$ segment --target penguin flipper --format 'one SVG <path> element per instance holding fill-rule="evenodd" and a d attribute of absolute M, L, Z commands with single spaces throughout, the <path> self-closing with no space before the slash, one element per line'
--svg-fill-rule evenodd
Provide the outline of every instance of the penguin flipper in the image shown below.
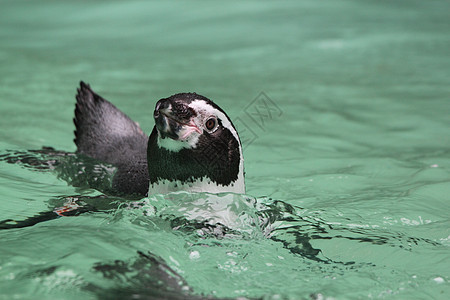
<path fill-rule="evenodd" d="M 146 157 L 146 150 L 148 138 L 137 124 L 112 104 L 94 92 L 89 85 L 81 81 L 79 90 L 77 89 L 74 123 L 76 127 L 74 141 L 77 147 L 77 152 L 102 161 L 113 164 L 119 164 L 125 160 L 131 159 L 131 155 L 142 157 Z"/>
<path fill-rule="evenodd" d="M 80 86 L 77 90 L 74 123 L 76 127 L 74 141 L 77 147 L 77 153 L 85 155 L 103 162 L 111 164 L 117 167 L 117 171 L 114 177 L 112 188 L 120 194 L 126 194 L 135 193 L 143 196 L 148 190 L 148 181 L 147 148 L 148 138 L 139 126 L 111 103 L 94 92 L 89 85 L 81 81 Z"/>

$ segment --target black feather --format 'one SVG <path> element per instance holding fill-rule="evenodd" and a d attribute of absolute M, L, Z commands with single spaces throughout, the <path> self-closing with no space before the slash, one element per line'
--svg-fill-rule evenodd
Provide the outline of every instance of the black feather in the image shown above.
<path fill-rule="evenodd" d="M 77 90 L 74 124 L 76 128 L 74 141 L 77 147 L 77 153 L 85 155 L 106 163 L 112 164 L 117 167 L 117 171 L 114 177 L 112 188 L 119 194 L 136 194 L 144 196 L 148 191 L 147 146 L 148 138 L 137 124 L 112 104 L 94 92 L 89 85 L 81 81 L 80 86 Z"/>

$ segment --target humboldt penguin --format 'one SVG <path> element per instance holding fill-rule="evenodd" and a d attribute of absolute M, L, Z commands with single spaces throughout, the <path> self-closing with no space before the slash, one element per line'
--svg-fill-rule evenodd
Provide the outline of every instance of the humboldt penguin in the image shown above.
<path fill-rule="evenodd" d="M 77 153 L 114 166 L 115 170 L 111 184 L 111 191 L 121 196 L 132 195 L 143 196 L 181 191 L 219 193 L 224 192 L 245 193 L 244 170 L 244 163 L 241 143 L 237 131 L 227 114 L 211 100 L 195 93 L 180 93 L 158 100 L 152 115 L 156 124 L 148 137 L 137 124 L 112 104 L 94 92 L 88 84 L 81 82 L 77 92 L 74 122 L 76 127 L 74 141 L 77 147 Z"/>

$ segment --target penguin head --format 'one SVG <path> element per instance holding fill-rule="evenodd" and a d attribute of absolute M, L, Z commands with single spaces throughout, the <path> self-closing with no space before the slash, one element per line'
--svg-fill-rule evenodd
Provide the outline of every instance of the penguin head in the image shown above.
<path fill-rule="evenodd" d="M 218 106 L 206 97 L 193 93 L 181 93 L 158 101 L 154 111 L 155 127 L 149 139 L 148 152 L 148 158 L 150 181 L 150 193 L 163 193 L 180 190 L 207 192 L 234 192 L 245 193 L 242 148 L 238 134 L 227 114 Z"/>

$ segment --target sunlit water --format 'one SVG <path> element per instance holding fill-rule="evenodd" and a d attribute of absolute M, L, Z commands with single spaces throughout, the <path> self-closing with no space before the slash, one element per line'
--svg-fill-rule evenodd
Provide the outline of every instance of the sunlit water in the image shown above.
<path fill-rule="evenodd" d="M 417 299 L 448 299 L 450 294 L 450 95 L 450 4 L 446 1 L 257 1 L 209 3 L 198 1 L 168 3 L 144 1 L 79 1 L 71 3 L 52 1 L 3 1 L 0 11 L 0 220 L 37 220 L 34 226 L 0 230 L 0 299 L 91 299 L 237 297 L 277 299 L 361 299 L 372 298 Z M 234 119 L 243 140 L 248 195 L 171 194 L 139 199 L 111 198 L 87 187 L 59 169 L 49 170 L 34 163 L 47 155 L 29 151 L 48 146 L 73 153 L 73 114 L 75 89 L 80 79 L 89 83 L 100 94 L 118 106 L 149 133 L 153 125 L 152 111 L 157 100 L 181 91 L 195 91 L 216 101 Z M 56 218 L 54 210 L 69 205 L 87 208 L 76 216 Z"/>

